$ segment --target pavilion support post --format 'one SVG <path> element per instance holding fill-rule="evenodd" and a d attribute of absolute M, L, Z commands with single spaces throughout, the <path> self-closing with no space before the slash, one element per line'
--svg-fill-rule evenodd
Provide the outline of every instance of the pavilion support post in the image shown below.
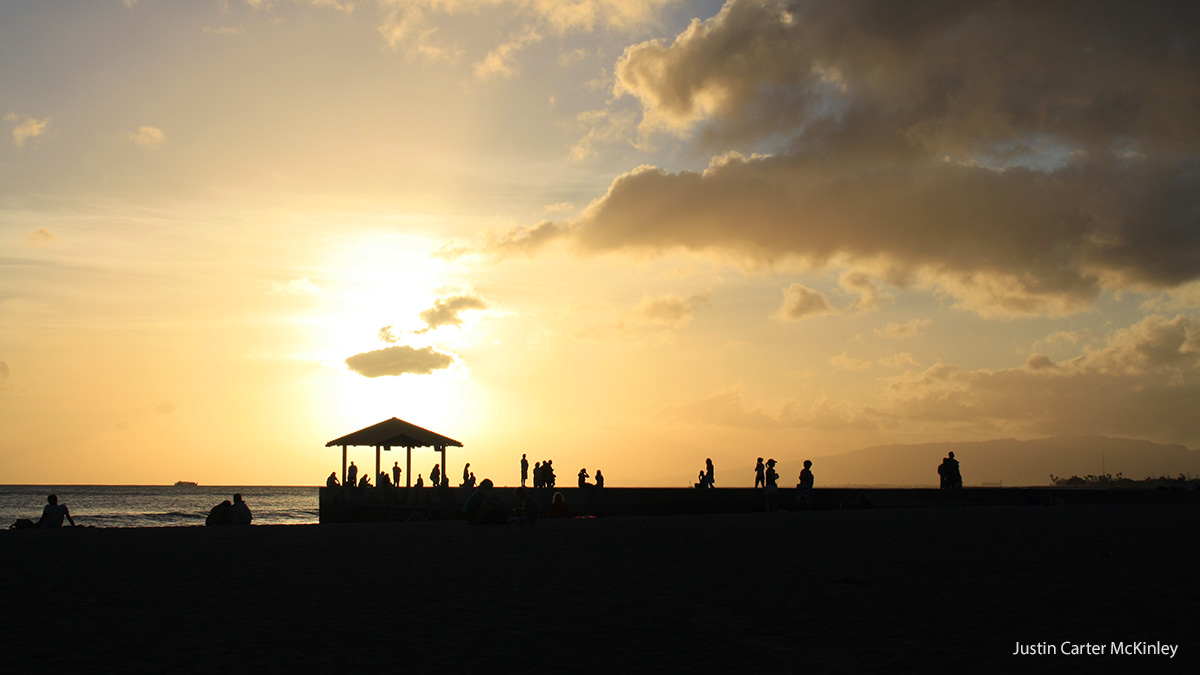
<path fill-rule="evenodd" d="M 442 480 L 442 484 L 449 484 L 448 478 L 449 468 L 446 458 L 446 446 L 440 446 L 436 449 L 441 452 Z"/>
<path fill-rule="evenodd" d="M 376 451 L 375 474 L 374 476 L 376 485 L 379 483 L 379 476 L 381 468 L 381 446 L 376 446 Z"/>
<path fill-rule="evenodd" d="M 405 470 L 406 474 L 406 487 L 411 487 L 411 456 L 412 446 L 406 448 L 407 451 L 406 456 L 406 466 Z"/>
<path fill-rule="evenodd" d="M 342 483 L 344 486 L 347 476 L 347 446 L 343 444 L 342 449 Z"/>

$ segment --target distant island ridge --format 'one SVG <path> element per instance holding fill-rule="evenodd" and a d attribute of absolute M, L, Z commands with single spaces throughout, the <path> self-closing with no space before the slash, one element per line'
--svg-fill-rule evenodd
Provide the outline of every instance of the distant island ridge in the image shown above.
<path fill-rule="evenodd" d="M 781 486 L 795 483 L 805 459 L 812 459 L 817 487 L 852 486 L 937 487 L 937 466 L 949 452 L 954 452 L 961 465 L 965 486 L 998 485 L 1011 487 L 1051 485 L 1050 475 L 1062 477 L 1110 474 L 1136 480 L 1152 477 L 1200 476 L 1200 453 L 1178 444 L 1163 444 L 1150 441 L 1099 436 L 1067 436 L 1063 435 L 1031 440 L 1001 439 L 972 442 L 946 442 L 877 446 L 835 455 L 814 455 L 782 460 L 777 466 Z M 738 485 L 752 480 L 753 464 L 723 472 L 726 485 Z"/>

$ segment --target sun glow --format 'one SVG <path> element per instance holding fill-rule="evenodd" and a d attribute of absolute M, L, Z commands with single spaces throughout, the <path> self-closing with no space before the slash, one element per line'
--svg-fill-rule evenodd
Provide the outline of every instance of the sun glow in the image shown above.
<path fill-rule="evenodd" d="M 342 424 L 365 424 L 396 416 L 417 424 L 459 433 L 476 422 L 478 391 L 470 379 L 470 371 L 451 350 L 464 344 L 460 329 L 425 330 L 430 328 L 419 316 L 434 305 L 437 298 L 460 289 L 461 274 L 452 263 L 430 256 L 438 244 L 420 237 L 373 231 L 336 250 L 319 278 L 325 279 L 321 306 L 308 320 L 314 333 L 314 357 L 332 372 L 326 384 L 333 388 L 328 397 L 330 408 L 324 411 Z M 425 374 L 385 375 L 370 378 L 351 370 L 345 362 L 350 356 L 395 347 L 429 348 L 455 358 L 451 366 Z"/>

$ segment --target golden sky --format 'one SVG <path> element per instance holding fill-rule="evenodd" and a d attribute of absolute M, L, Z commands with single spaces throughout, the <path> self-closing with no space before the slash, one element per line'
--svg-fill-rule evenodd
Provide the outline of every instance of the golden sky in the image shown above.
<path fill-rule="evenodd" d="M 324 442 L 394 415 L 464 442 L 449 455 L 452 478 L 468 460 L 479 478 L 515 483 L 519 458 L 554 459 L 561 481 L 600 467 L 610 485 L 688 485 L 708 457 L 749 486 L 755 456 L 797 460 L 882 444 L 1089 433 L 1200 445 L 1200 10 L 1185 3 L 1059 2 L 1049 4 L 622 0 L 283 0 L 46 2 L 0 3 L 0 483 L 318 484 L 341 460 Z M 416 450 L 413 470 L 427 475 L 436 457 Z M 372 467 L 371 450 L 350 457 Z"/>

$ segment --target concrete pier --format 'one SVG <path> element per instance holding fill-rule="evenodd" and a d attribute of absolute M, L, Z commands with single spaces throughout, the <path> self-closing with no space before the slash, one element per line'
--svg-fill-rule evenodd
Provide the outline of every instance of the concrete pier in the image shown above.
<path fill-rule="evenodd" d="M 899 508 L 946 506 L 1020 505 L 1145 504 L 1200 502 L 1200 493 L 1186 490 L 1148 489 L 1066 489 L 1045 487 L 1011 488 L 980 487 L 949 491 L 927 488 L 873 488 L 839 487 L 815 489 L 814 509 Z M 739 488 L 694 489 L 690 488 L 597 488 L 560 487 L 535 490 L 530 488 L 545 514 L 556 491 L 562 493 L 573 516 L 623 516 L 753 512 L 766 510 L 766 497 L 763 489 Z M 461 508 L 473 490 L 459 487 L 432 488 L 380 487 L 364 488 L 320 488 L 319 521 L 325 523 L 370 522 L 461 518 Z M 796 488 L 779 488 L 778 505 L 783 510 L 796 510 Z M 512 487 L 495 487 L 492 497 L 510 508 L 517 506 Z"/>

